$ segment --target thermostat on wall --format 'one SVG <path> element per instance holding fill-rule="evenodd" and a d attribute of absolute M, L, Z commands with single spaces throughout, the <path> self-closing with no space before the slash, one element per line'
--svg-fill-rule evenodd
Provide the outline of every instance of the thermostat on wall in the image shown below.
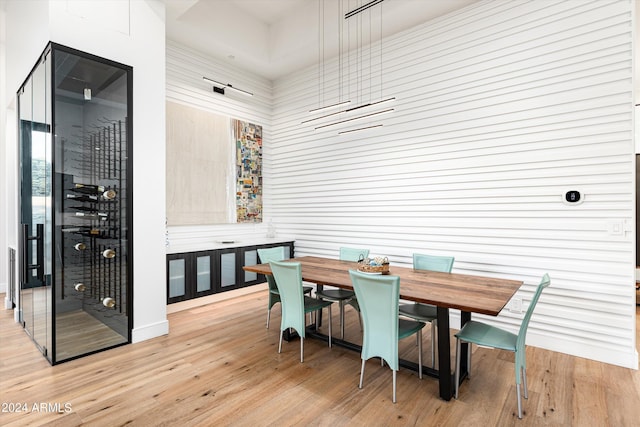
<path fill-rule="evenodd" d="M 570 205 L 574 205 L 581 204 L 584 200 L 584 193 L 583 195 L 581 191 L 575 189 L 571 189 L 566 191 L 563 196 L 563 202 Z"/>

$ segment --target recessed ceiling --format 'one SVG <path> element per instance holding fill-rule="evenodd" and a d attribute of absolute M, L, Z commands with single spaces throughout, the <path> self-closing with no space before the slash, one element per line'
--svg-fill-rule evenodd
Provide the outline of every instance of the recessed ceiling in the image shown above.
<path fill-rule="evenodd" d="M 338 34 L 339 6 L 342 2 L 344 10 L 353 10 L 369 0 L 166 0 L 166 37 L 216 59 L 264 77 L 273 80 L 317 63 L 319 55 L 319 12 L 323 10 L 325 15 L 323 28 L 326 34 Z M 382 14 L 381 26 L 384 38 L 469 5 L 479 0 L 385 0 L 377 7 Z M 325 42 L 325 58 L 337 54 L 338 44 Z"/>

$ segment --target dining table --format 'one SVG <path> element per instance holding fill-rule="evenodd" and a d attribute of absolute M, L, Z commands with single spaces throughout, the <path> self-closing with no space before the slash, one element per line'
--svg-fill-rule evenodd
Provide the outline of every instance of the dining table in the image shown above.
<path fill-rule="evenodd" d="M 400 277 L 400 299 L 437 306 L 437 337 L 438 369 L 423 366 L 423 373 L 439 379 L 439 397 L 448 401 L 453 397 L 455 376 L 451 364 L 451 343 L 449 309 L 460 309 L 460 327 L 471 319 L 471 313 L 477 313 L 495 317 L 502 311 L 518 289 L 523 285 L 522 281 L 502 278 L 454 273 L 437 272 L 391 265 L 388 274 Z M 302 268 L 302 280 L 316 284 L 320 287 L 329 286 L 353 290 L 349 271 L 358 269 L 359 264 L 355 262 L 312 256 L 303 256 L 287 260 L 300 263 Z M 266 275 L 272 274 L 269 263 L 242 267 L 246 271 Z M 332 338 L 333 344 L 356 350 L 361 349 L 359 345 L 343 340 Z M 468 375 L 467 357 L 462 357 L 460 363 L 460 382 Z M 418 367 L 417 363 L 400 359 L 400 366 L 417 371 Z M 321 336 L 314 328 L 310 328 L 311 336 Z M 461 351 L 466 354 L 467 344 L 463 344 Z"/>

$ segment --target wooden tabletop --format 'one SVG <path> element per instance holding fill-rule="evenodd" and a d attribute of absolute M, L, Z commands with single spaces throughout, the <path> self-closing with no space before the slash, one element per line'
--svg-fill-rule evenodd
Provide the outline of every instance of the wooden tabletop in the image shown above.
<path fill-rule="evenodd" d="M 390 275 L 400 276 L 400 298 L 443 307 L 496 316 L 505 306 L 524 282 L 521 281 L 451 273 L 444 273 L 421 270 L 415 270 L 411 268 L 390 266 Z M 358 263 L 325 258 L 308 256 L 288 260 L 301 263 L 303 280 L 324 285 L 330 285 L 342 288 L 353 289 L 348 270 L 356 270 Z M 261 274 L 271 274 L 269 263 L 250 266 L 244 266 L 244 270 Z"/>

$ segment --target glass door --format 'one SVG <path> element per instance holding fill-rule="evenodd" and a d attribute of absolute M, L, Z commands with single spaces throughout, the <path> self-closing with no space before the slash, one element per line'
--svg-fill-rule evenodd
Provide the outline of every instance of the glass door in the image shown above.
<path fill-rule="evenodd" d="M 51 361 L 50 353 L 52 336 L 51 311 L 51 278 L 52 274 L 51 249 L 52 225 L 52 163 L 50 99 L 47 94 L 50 90 L 50 54 L 45 54 L 30 76 L 18 97 L 20 118 L 19 125 L 20 138 L 21 182 L 21 234 L 22 266 L 20 299 L 21 317 L 24 327 L 42 352 Z"/>

